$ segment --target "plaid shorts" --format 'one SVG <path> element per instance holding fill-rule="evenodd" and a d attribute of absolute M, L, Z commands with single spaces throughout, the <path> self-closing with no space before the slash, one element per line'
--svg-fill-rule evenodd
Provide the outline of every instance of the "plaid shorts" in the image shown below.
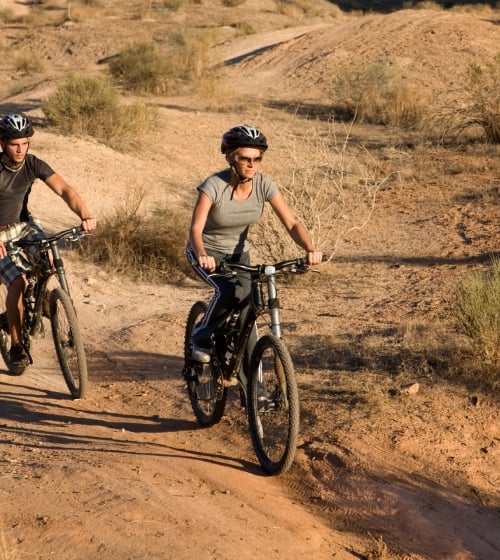
<path fill-rule="evenodd" d="M 15 279 L 31 270 L 37 257 L 38 251 L 36 247 L 29 247 L 12 256 L 8 255 L 0 260 L 0 282 L 8 287 Z M 7 242 L 22 239 L 36 239 L 45 237 L 45 234 L 37 224 L 33 222 L 27 222 L 14 225 L 5 230 L 0 232 L 0 241 Z"/>

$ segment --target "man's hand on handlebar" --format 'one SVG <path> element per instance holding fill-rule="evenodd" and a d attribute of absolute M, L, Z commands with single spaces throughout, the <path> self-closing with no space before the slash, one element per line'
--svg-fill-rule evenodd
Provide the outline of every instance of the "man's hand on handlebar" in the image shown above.
<path fill-rule="evenodd" d="M 95 218 L 90 217 L 88 218 L 82 219 L 82 230 L 86 233 L 95 230 L 97 226 L 97 222 Z"/>
<path fill-rule="evenodd" d="M 311 266 L 322 263 L 322 258 L 323 256 L 321 251 L 317 251 L 316 250 L 312 251 L 308 251 L 307 254 L 307 262 L 308 266 Z"/>

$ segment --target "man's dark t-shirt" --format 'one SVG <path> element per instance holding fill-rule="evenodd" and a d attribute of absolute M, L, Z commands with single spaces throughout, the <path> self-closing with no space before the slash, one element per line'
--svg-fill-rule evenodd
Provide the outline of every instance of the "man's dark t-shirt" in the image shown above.
<path fill-rule="evenodd" d="M 29 214 L 27 206 L 28 197 L 34 182 L 37 179 L 44 181 L 56 172 L 45 162 L 32 154 L 26 154 L 25 160 L 23 165 L 18 171 L 10 171 L 0 161 L 0 225 L 7 225 L 12 223 L 29 219 Z"/>

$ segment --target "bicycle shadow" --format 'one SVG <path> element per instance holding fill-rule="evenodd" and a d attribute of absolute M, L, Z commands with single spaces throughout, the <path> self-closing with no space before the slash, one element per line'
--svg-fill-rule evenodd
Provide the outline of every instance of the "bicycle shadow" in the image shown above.
<path fill-rule="evenodd" d="M 36 372 L 23 376 L 0 376 L 0 418 L 3 436 L 0 449 L 5 445 L 26 449 L 35 447 L 39 450 L 110 455 L 142 456 L 156 458 L 178 458 L 217 465 L 256 474 L 262 474 L 257 465 L 231 453 L 223 455 L 201 450 L 198 437 L 193 437 L 201 428 L 196 420 L 186 419 L 190 412 L 187 394 L 177 397 L 183 383 L 178 368 L 160 376 L 151 365 L 145 370 L 141 369 L 138 376 L 136 367 L 120 368 L 118 375 L 113 368 L 91 376 L 88 399 L 72 400 L 68 393 L 39 386 L 31 382 Z M 135 385 L 138 379 L 166 382 L 165 393 L 185 402 L 182 407 L 176 407 L 180 416 L 132 413 L 122 407 L 124 391 L 116 392 L 114 381 L 127 381 Z M 163 363 L 165 359 L 176 364 L 181 363 L 178 357 L 157 356 L 151 363 Z M 182 446 L 176 445 L 178 433 L 186 433 Z M 172 381 L 178 381 L 179 388 L 172 387 Z M 142 359 L 131 361 L 135 364 L 142 363 Z M 112 410 L 116 405 L 120 410 Z"/>

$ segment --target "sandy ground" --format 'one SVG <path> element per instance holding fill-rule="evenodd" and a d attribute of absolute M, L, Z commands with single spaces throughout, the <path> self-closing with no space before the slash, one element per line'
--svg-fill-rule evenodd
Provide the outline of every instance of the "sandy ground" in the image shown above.
<path fill-rule="evenodd" d="M 385 156 L 385 165 L 400 172 L 380 190 L 367 226 L 342 238 L 332 262 L 318 274 L 281 289 L 286 341 L 294 356 L 301 397 L 301 439 L 294 467 L 281 478 L 264 477 L 252 451 L 244 414 L 234 393 L 221 423 L 208 431 L 198 428 L 181 378 L 183 331 L 188 309 L 195 300 L 209 295 L 204 287 L 188 277 L 178 285 L 137 283 L 67 256 L 68 273 L 87 348 L 91 385 L 86 400 L 69 400 L 49 337 L 34 343 L 35 363 L 22 378 L 11 377 L 0 369 L 0 558 L 4 560 L 61 558 L 65 560 L 287 558 L 496 560 L 500 555 L 499 509 L 500 457 L 499 393 L 466 379 L 442 375 L 453 352 L 459 357 L 467 346 L 449 324 L 450 297 L 458 277 L 485 266 L 499 247 L 500 168 L 497 147 L 405 150 L 392 144 L 391 133 L 359 126 L 351 134 Z M 313 18 L 292 22 L 272 11 L 275 2 L 257 2 L 246 14 L 263 27 L 261 34 L 228 38 L 218 49 L 229 63 L 228 75 L 243 77 L 233 88 L 284 103 L 299 98 L 316 103 L 325 93 L 323 84 L 337 58 L 394 53 L 431 90 L 448 90 L 468 60 L 486 60 L 499 44 L 498 14 L 479 17 L 419 11 L 336 19 Z M 217 153 L 220 131 L 242 121 L 282 122 L 274 109 L 213 114 L 196 109 L 196 99 L 165 99 L 160 105 L 161 126 L 143 151 L 123 154 L 92 141 L 55 135 L 38 129 L 31 150 L 48 161 L 80 191 L 98 217 L 104 217 L 129 193 L 147 187 L 146 206 L 167 202 L 185 208 L 192 204 L 196 182 L 221 162 Z M 131 21 L 124 10 L 123 21 L 115 15 L 42 32 L 5 24 L 5 42 L 31 44 L 49 54 L 52 66 L 47 78 L 3 99 L 1 110 L 26 110 L 40 117 L 39 102 L 69 64 L 63 47 L 71 41 L 75 65 L 95 70 L 95 61 L 116 51 Z M 47 227 L 54 230 L 74 222 L 71 214 L 40 185 L 31 205 Z M 136 33 L 161 31 L 160 19 L 133 20 Z M 183 23 L 189 18 L 182 9 L 168 17 Z M 420 390 L 408 395 L 404 388 L 417 382 Z M 370 557 L 383 542 L 388 552 Z M 421 36 L 442 38 L 428 46 Z M 226 20 L 236 12 L 218 8 Z M 15 76 L 4 56 L 5 74 Z M 267 164 L 280 157 L 277 148 Z M 193 21 L 201 8 L 192 6 Z"/>

